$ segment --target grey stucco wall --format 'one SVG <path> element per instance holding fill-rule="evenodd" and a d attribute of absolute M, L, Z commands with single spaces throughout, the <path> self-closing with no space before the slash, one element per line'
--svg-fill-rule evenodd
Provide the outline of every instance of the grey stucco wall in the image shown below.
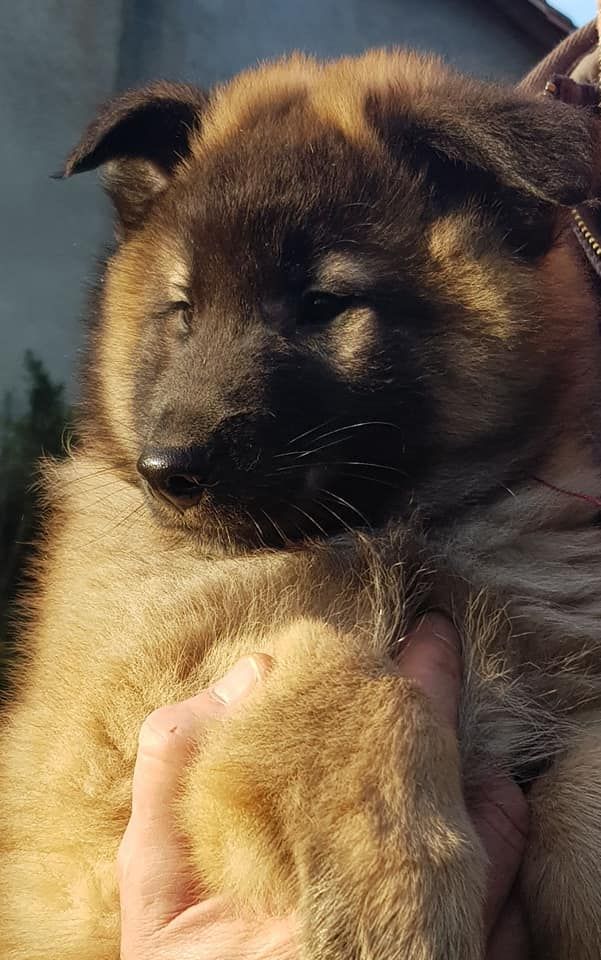
<path fill-rule="evenodd" d="M 493 78 L 511 79 L 520 76 L 537 58 L 538 51 L 486 2 L 475 0 L 305 0 L 171 0 L 168 17 L 154 16 L 162 7 L 161 0 L 126 0 L 127 10 L 121 76 L 124 85 L 158 75 L 175 75 L 207 84 L 222 80 L 255 61 L 298 49 L 324 57 L 359 52 L 369 47 L 395 44 L 437 51 L 466 71 Z"/>
<path fill-rule="evenodd" d="M 103 0 L 102 4 L 71 0 L 22 0 L 18 3 L 3 4 L 0 37 L 0 127 L 2 131 L 0 170 L 0 391 L 20 387 L 23 351 L 29 347 L 44 359 L 55 377 L 69 381 L 81 337 L 80 322 L 86 282 L 92 275 L 94 256 L 107 232 L 107 206 L 92 178 L 80 178 L 67 184 L 50 179 L 97 103 L 113 89 L 116 79 L 122 24 L 121 0 Z"/>
<path fill-rule="evenodd" d="M 299 48 L 323 57 L 358 52 L 371 46 L 395 44 L 436 50 L 464 69 L 488 77 L 512 79 L 524 72 L 543 54 L 481 0 L 287 0 L 73 0 L 24 0 L 3 7 L 3 28 L 0 32 L 0 119 L 4 141 L 0 156 L 2 229 L 0 233 L 0 389 L 19 391 L 23 351 L 30 346 L 43 358 L 54 376 L 71 383 L 82 331 L 80 322 L 86 289 L 95 272 L 95 257 L 110 233 L 107 205 L 92 174 L 62 184 L 49 179 L 93 112 L 95 105 L 116 90 L 152 77 L 186 78 L 208 86 L 257 61 Z"/>

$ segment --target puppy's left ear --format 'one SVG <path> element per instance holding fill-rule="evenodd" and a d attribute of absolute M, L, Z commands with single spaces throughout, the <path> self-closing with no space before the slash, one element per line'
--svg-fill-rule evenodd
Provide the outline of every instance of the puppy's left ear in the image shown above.
<path fill-rule="evenodd" d="M 208 97 L 199 89 L 186 84 L 159 81 L 142 88 L 128 91 L 112 99 L 103 106 L 67 159 L 60 176 L 67 177 L 105 165 L 103 173 L 104 185 L 114 204 L 122 231 L 126 233 L 142 223 L 158 194 L 167 188 L 178 166 L 189 154 L 191 138 L 201 123 Z"/>
<path fill-rule="evenodd" d="M 601 187 L 601 124 L 595 107 L 576 107 L 545 97 L 536 98 L 518 90 L 479 83 L 441 69 L 434 84 L 413 97 L 393 87 L 368 97 L 366 107 L 369 119 L 398 159 L 423 172 L 439 195 L 461 202 L 466 194 L 476 195 L 480 201 L 511 215 L 512 210 L 535 230 L 539 221 L 551 222 L 559 206 L 574 206 L 597 197 Z"/>

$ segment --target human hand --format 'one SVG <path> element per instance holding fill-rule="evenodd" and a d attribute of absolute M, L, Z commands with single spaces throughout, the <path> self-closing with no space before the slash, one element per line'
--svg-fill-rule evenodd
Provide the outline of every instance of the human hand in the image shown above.
<path fill-rule="evenodd" d="M 526 845 L 529 817 L 528 803 L 520 788 L 508 778 L 492 776 L 482 784 L 468 806 L 468 811 L 488 857 L 488 889 L 484 912 L 484 922 L 488 943 L 485 960 L 528 960 L 530 955 L 528 932 L 525 917 L 515 888 L 516 880 Z M 409 634 L 400 662 L 402 675 L 411 678 L 420 685 L 439 714 L 440 719 L 456 729 L 461 685 L 461 667 L 457 637 L 450 623 L 439 614 L 429 614 Z"/>
<path fill-rule="evenodd" d="M 297 916 L 249 920 L 232 915 L 223 898 L 198 899 L 187 864 L 184 838 L 180 837 L 171 812 L 185 765 L 191 757 L 202 725 L 240 708 L 271 668 L 270 657 L 258 655 L 242 659 L 221 682 L 184 702 L 154 711 L 142 726 L 133 783 L 131 818 L 120 847 L 118 861 L 121 907 L 121 960 L 270 960 L 295 960 L 299 956 Z M 482 787 L 469 812 L 490 859 L 489 884 L 484 921 L 490 939 L 486 960 L 528 960 L 526 932 L 518 901 L 511 893 L 525 846 L 528 815 L 527 804 L 519 788 L 506 779 L 492 779 Z M 435 614 L 425 617 L 409 635 L 399 662 L 401 675 L 416 681 L 430 698 L 442 721 L 456 729 L 461 667 L 455 634 L 447 620 Z"/>
<path fill-rule="evenodd" d="M 242 659 L 217 685 L 183 702 L 156 710 L 146 719 L 141 729 L 132 789 L 132 814 L 118 852 L 118 867 L 121 907 L 121 960 L 251 960 L 292 960 L 298 956 L 295 937 L 296 923 L 294 916 L 245 921 L 232 915 L 220 898 L 197 899 L 196 888 L 188 868 L 184 841 L 178 831 L 172 812 L 183 770 L 193 754 L 194 745 L 204 724 L 226 716 L 248 697 L 271 666 L 270 657 L 258 655 Z"/>

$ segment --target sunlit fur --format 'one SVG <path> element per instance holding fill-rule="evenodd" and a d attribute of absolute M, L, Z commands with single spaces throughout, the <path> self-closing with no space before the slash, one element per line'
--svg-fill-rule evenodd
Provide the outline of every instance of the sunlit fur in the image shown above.
<path fill-rule="evenodd" d="M 585 265 L 569 237 L 566 205 L 584 200 L 596 189 L 590 171 L 598 137 L 594 116 L 459 77 L 432 58 L 379 52 L 326 65 L 299 56 L 243 74 L 207 99 L 191 87 L 159 84 L 108 105 L 66 164 L 67 175 L 110 161 L 107 178 L 118 212 L 120 242 L 108 262 L 90 335 L 79 444 L 63 462 L 43 466 L 47 522 L 36 560 L 36 585 L 22 603 L 26 650 L 5 720 L 2 762 L 0 954 L 4 960 L 118 960 L 119 916 L 114 857 L 129 814 L 131 776 L 140 725 L 153 710 L 185 698 L 216 679 L 244 652 L 273 653 L 276 667 L 253 702 L 206 734 L 184 780 L 178 810 L 202 893 L 225 893 L 240 914 L 301 909 L 304 955 L 315 960 L 478 960 L 482 955 L 481 912 L 487 864 L 461 799 L 491 766 L 538 780 L 530 793 L 533 825 L 523 876 L 538 958 L 596 960 L 601 956 L 601 613 L 597 577 L 601 538 L 593 499 L 600 491 L 595 449 L 600 353 L 596 304 Z M 134 467 L 146 442 L 208 443 L 225 419 L 243 407 L 260 461 L 244 463 L 244 483 L 228 507 L 210 499 L 182 515 L 147 496 Z M 410 622 L 430 607 L 448 612 L 461 635 L 464 665 L 459 752 L 416 687 L 397 676 L 395 660 Z M 308 282 L 369 286 L 372 294 L 307 340 L 294 323 L 302 286 Z M 300 280 L 286 279 L 285 230 L 310 225 Z M 194 288 L 195 324 L 184 336 L 174 317 L 157 316 L 157 304 L 179 300 L 181 287 Z M 157 98 L 176 112 L 177 149 L 142 125 Z M 350 163 L 327 167 L 333 154 Z"/>

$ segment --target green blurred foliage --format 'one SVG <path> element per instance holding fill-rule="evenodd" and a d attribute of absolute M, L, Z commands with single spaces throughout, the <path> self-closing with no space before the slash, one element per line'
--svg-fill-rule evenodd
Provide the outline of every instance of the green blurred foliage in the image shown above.
<path fill-rule="evenodd" d="M 64 386 L 52 381 L 41 360 L 28 350 L 24 359 L 26 382 L 26 403 L 20 412 L 16 412 L 12 394 L 5 394 L 0 418 L 0 667 L 9 655 L 10 615 L 15 594 L 24 582 L 27 574 L 27 559 L 30 553 L 38 522 L 36 482 L 37 478 L 37 462 L 42 455 L 59 456 L 63 451 L 63 442 L 69 411 L 64 394 Z"/>

